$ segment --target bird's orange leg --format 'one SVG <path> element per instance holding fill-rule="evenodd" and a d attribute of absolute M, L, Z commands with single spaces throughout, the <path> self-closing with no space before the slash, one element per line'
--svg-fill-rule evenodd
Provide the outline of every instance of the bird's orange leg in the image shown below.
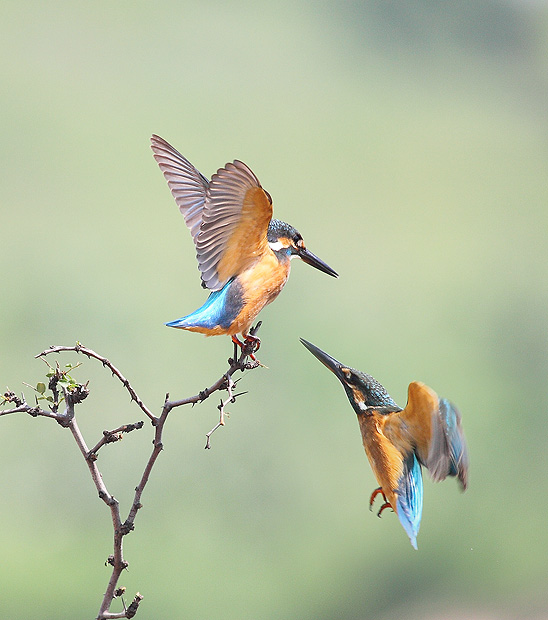
<path fill-rule="evenodd" d="M 391 505 L 388 501 L 381 487 L 377 487 L 372 493 L 370 497 L 370 502 L 369 507 L 371 511 L 373 504 L 377 496 L 377 495 L 381 494 L 384 500 L 384 502 L 377 514 L 378 517 L 381 517 L 382 512 L 387 508 L 392 508 L 393 509 Z"/>
<path fill-rule="evenodd" d="M 233 343 L 241 348 L 243 347 L 243 343 L 238 339 L 236 335 L 232 335 L 231 338 Z"/>
<path fill-rule="evenodd" d="M 240 347 L 243 353 L 247 354 L 253 361 L 257 361 L 257 360 L 253 353 L 259 349 L 260 345 L 260 339 L 256 337 L 249 335 L 245 336 L 244 342 L 239 340 L 236 335 L 231 335 L 232 341 L 235 345 Z"/>
<path fill-rule="evenodd" d="M 238 347 L 242 348 L 243 344 L 237 337 L 237 336 L 232 334 L 231 339 L 234 345 L 234 359 L 235 361 L 238 357 Z"/>

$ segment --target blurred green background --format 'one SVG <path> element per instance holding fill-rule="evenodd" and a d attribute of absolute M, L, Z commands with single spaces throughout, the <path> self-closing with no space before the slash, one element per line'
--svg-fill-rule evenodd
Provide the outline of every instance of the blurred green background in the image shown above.
<path fill-rule="evenodd" d="M 32 356 L 51 345 L 81 342 L 106 356 L 125 373 L 148 406 L 159 412 L 166 390 L 175 398 L 191 395 L 220 377 L 231 349 L 230 341 L 167 329 L 162 324 L 192 311 L 203 301 L 191 238 L 151 154 L 148 136 L 158 132 L 208 175 L 236 157 L 248 163 L 274 198 L 275 215 L 298 227 L 309 248 L 341 273 L 336 281 L 296 261 L 286 290 L 263 314 L 261 361 L 269 367 L 248 373 L 239 385 L 250 393 L 233 405 L 227 426 L 213 436 L 213 450 L 204 451 L 205 434 L 217 421 L 216 399 L 172 413 L 166 428 L 165 447 L 146 490 L 135 530 L 124 542 L 130 568 L 120 583 L 145 595 L 138 618 L 243 619 L 548 618 L 547 380 L 548 368 L 548 3 L 531 1 L 263 2 L 5 2 L 0 5 L 1 108 L 0 385 L 19 391 L 43 378 L 46 367 Z M 48 420 L 21 415 L 1 417 L 0 484 L 0 618 L 94 618 L 110 573 L 103 563 L 111 551 L 111 525 L 70 434 Z M 339 384 L 297 341 L 302 335 L 344 362 L 375 375 L 403 406 L 409 381 L 422 380 L 461 408 L 471 455 L 470 490 L 462 496 L 453 480 L 437 485 L 426 480 L 423 521 L 415 553 L 394 514 L 378 519 L 367 507 L 375 482 L 364 455 L 356 419 Z M 74 376 L 90 383 L 92 394 L 79 410 L 80 424 L 91 446 L 104 430 L 143 417 L 100 364 L 85 360 Z M 100 465 L 108 487 L 126 511 L 152 444 L 149 426 L 100 452 Z"/>

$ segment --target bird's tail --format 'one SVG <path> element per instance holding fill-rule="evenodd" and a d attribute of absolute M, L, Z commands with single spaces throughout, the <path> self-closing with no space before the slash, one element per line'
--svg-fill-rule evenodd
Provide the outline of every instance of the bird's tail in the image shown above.
<path fill-rule="evenodd" d="M 417 549 L 416 537 L 417 537 L 421 521 L 423 500 L 423 484 L 421 467 L 414 453 L 412 451 L 403 462 L 403 471 L 398 489 L 397 502 L 397 515 L 408 536 L 413 547 Z"/>
<path fill-rule="evenodd" d="M 221 290 L 217 291 L 211 292 L 205 303 L 199 308 L 190 314 L 179 319 L 166 323 L 167 326 L 197 331 L 205 331 L 217 328 L 227 329 L 237 315 L 241 306 L 241 301 L 237 293 L 235 295 L 233 283 L 231 279 Z"/>

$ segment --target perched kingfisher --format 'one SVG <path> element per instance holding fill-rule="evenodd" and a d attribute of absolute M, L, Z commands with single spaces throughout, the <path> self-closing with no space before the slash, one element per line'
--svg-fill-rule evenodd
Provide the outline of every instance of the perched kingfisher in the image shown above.
<path fill-rule="evenodd" d="M 370 496 L 370 509 L 378 493 L 382 495 L 384 502 L 379 511 L 378 516 L 388 507 L 396 513 L 414 548 L 418 549 L 416 541 L 422 515 L 423 489 L 421 465 L 428 469 L 433 480 L 440 481 L 449 476 L 457 476 L 463 491 L 467 488 L 468 452 L 461 424 L 461 415 L 454 405 L 444 398 L 439 398 L 435 392 L 423 383 L 413 381 L 408 388 L 408 402 L 404 409 L 398 406 L 382 385 L 371 376 L 342 364 L 308 341 L 301 339 L 302 344 L 320 361 L 338 377 L 358 418 L 364 448 L 375 476 L 380 486 Z"/>
<path fill-rule="evenodd" d="M 272 201 L 270 194 L 262 188 L 256 176 L 246 164 L 237 160 L 227 164 L 213 175 L 210 181 L 173 147 L 158 135 L 152 135 L 151 145 L 155 158 L 168 184 L 193 238 L 203 287 L 211 291 L 204 305 L 190 314 L 166 325 L 212 336 L 224 334 L 230 335 L 234 343 L 243 346 L 236 334 L 242 334 L 246 345 L 257 351 L 260 340 L 248 333 L 252 323 L 260 311 L 277 297 L 289 278 L 291 258 L 297 257 L 323 272 L 337 278 L 337 273 L 323 261 L 307 250 L 299 232 L 289 224 L 273 218 Z"/>

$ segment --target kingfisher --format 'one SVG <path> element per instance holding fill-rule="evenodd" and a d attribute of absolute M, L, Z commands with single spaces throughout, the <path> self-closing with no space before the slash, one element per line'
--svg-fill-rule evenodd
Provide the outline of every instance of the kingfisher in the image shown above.
<path fill-rule="evenodd" d="M 414 548 L 417 549 L 417 539 L 422 513 L 423 497 L 422 466 L 427 467 L 434 482 L 443 480 L 448 476 L 457 477 L 463 492 L 467 486 L 469 460 L 467 447 L 461 423 L 461 415 L 457 408 L 445 398 L 441 398 L 430 388 L 423 383 L 414 381 L 408 386 L 408 400 L 404 409 L 400 408 L 381 384 L 371 376 L 341 363 L 308 341 L 301 339 L 302 344 L 321 362 L 338 377 L 357 416 L 364 448 L 374 474 L 380 486 L 370 496 L 370 510 L 378 494 L 385 500 L 378 512 L 379 517 L 386 508 L 390 508 L 396 513 Z"/>
<path fill-rule="evenodd" d="M 227 334 L 235 344 L 256 351 L 260 345 L 260 340 L 249 333 L 252 323 L 261 310 L 278 296 L 289 278 L 291 259 L 296 257 L 330 276 L 338 277 L 335 271 L 306 248 L 302 236 L 293 226 L 273 218 L 272 199 L 269 193 L 263 189 L 257 177 L 245 163 L 235 160 L 221 168 L 209 180 L 169 143 L 157 135 L 151 137 L 151 148 L 194 241 L 202 285 L 211 292 L 205 303 L 195 311 L 165 325 L 211 336 Z M 242 334 L 244 343 L 237 337 Z"/>

